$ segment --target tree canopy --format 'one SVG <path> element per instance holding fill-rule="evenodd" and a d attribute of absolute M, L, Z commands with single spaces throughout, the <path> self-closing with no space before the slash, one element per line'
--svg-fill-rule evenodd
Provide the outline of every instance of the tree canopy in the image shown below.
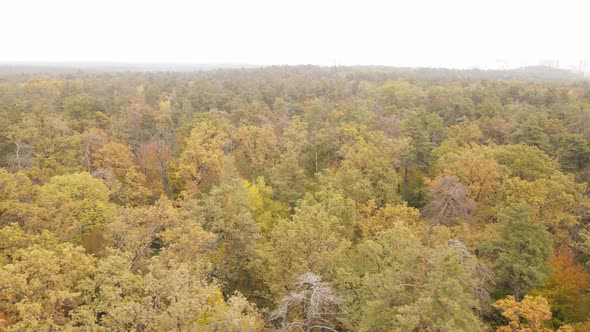
<path fill-rule="evenodd" d="M 588 331 L 590 324 L 590 85 L 583 79 L 546 79 L 506 73 L 450 72 L 444 70 L 359 67 L 286 66 L 190 72 L 144 72 L 0 73 L 0 331 L 440 331 Z"/>

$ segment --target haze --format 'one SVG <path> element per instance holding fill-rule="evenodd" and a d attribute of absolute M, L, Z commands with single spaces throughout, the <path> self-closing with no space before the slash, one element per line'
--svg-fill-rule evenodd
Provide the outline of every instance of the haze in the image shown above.
<path fill-rule="evenodd" d="M 197 63 L 242 63 L 268 65 L 277 64 L 429 66 L 433 67 L 482 68 L 514 67 L 539 64 L 541 60 L 558 60 L 560 65 L 579 65 L 581 60 L 590 59 L 590 45 L 587 41 L 589 5 L 582 1 L 356 1 L 228 1 L 183 1 L 179 0 L 157 1 L 42 1 L 22 0 L 3 2 L 0 23 L 3 45 L 0 55 L 1 62 L 58 62 Z"/>

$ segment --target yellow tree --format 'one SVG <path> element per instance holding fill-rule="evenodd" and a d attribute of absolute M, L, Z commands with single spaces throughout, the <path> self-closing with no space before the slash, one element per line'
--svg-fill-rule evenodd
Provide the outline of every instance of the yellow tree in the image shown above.
<path fill-rule="evenodd" d="M 130 253 L 132 263 L 134 268 L 144 268 L 146 263 L 156 251 L 158 246 L 162 246 L 161 240 L 162 232 L 171 227 L 181 220 L 178 212 L 167 199 L 163 198 L 158 201 L 154 206 L 127 207 L 119 209 L 116 217 L 114 221 L 108 225 L 108 235 L 112 242 L 114 247 L 124 252 Z"/>
<path fill-rule="evenodd" d="M 248 190 L 247 197 L 248 203 L 250 204 L 252 217 L 259 225 L 264 234 L 268 235 L 273 227 L 279 219 L 285 219 L 290 211 L 287 205 L 277 200 L 272 199 L 273 192 L 273 188 L 267 184 L 263 177 L 258 177 L 255 182 L 251 183 L 244 179 L 243 186 Z"/>
<path fill-rule="evenodd" d="M 103 180 L 109 188 L 114 201 L 123 205 L 138 205 L 146 202 L 151 193 L 147 187 L 145 175 L 141 173 L 134 161 L 134 155 L 128 145 L 114 142 L 110 142 L 97 151 L 93 163 L 93 175 Z"/>
<path fill-rule="evenodd" d="M 441 157 L 437 163 L 440 171 L 446 174 L 456 176 L 460 182 L 466 185 L 469 190 L 470 197 L 478 203 L 483 202 L 487 202 L 496 191 L 500 184 L 500 178 L 505 172 L 502 166 L 501 167 L 486 149 L 479 146 L 453 151 Z"/>
<path fill-rule="evenodd" d="M 394 227 L 399 224 L 412 224 L 416 222 L 420 215 L 420 211 L 412 207 L 409 207 L 405 204 L 395 205 L 393 206 L 388 204 L 382 207 L 378 207 L 373 200 L 359 207 L 365 218 L 359 221 L 359 226 L 364 238 L 377 238 L 382 233 Z"/>
<path fill-rule="evenodd" d="M 197 123 L 192 130 L 190 135 L 185 141 L 185 147 L 179 158 L 178 173 L 178 177 L 184 180 L 185 184 L 185 191 L 184 195 L 188 197 L 193 197 L 200 194 L 202 186 L 206 184 L 210 185 L 218 176 L 224 164 L 224 150 L 228 142 L 226 134 L 218 129 L 211 121 Z"/>
<path fill-rule="evenodd" d="M 233 140 L 237 143 L 236 150 L 237 157 L 242 156 L 248 161 L 251 167 L 255 172 L 260 173 L 269 168 L 274 164 L 274 160 L 277 156 L 278 152 L 277 145 L 277 138 L 272 127 L 268 125 L 262 127 L 250 126 L 244 126 L 238 127 L 232 136 Z"/>
<path fill-rule="evenodd" d="M 550 307 L 546 299 L 541 296 L 533 296 L 527 295 L 521 302 L 517 302 L 513 296 L 508 296 L 505 298 L 497 301 L 492 305 L 501 311 L 502 316 L 506 317 L 509 321 L 508 325 L 499 327 L 496 331 L 499 332 L 549 332 L 554 331 L 543 326 L 543 323 L 552 317 Z"/>
<path fill-rule="evenodd" d="M 37 194 L 38 187 L 33 185 L 29 179 L 21 172 L 14 174 L 8 172 L 4 169 L 0 167 L 0 225 L 4 225 L 16 222 L 22 225 L 26 222 L 31 220 L 38 214 L 35 212 L 37 208 L 33 202 Z"/>
<path fill-rule="evenodd" d="M 0 267 L 0 307 L 6 310 L 6 315 L 12 319 L 15 324 L 8 327 L 7 331 L 46 331 L 57 330 L 61 326 L 66 326 L 72 324 L 69 311 L 79 305 L 82 300 L 80 294 L 76 289 L 85 278 L 94 272 L 94 259 L 90 256 L 85 254 L 83 248 L 75 246 L 70 243 L 55 245 L 45 243 L 40 245 L 35 244 L 23 249 L 13 250 L 11 262 Z"/>
<path fill-rule="evenodd" d="M 545 225 L 550 232 L 555 235 L 557 244 L 572 244 L 570 236 L 572 228 L 579 224 L 580 212 L 590 207 L 590 200 L 582 194 L 587 190 L 587 185 L 576 183 L 573 176 L 557 173 L 549 178 L 544 178 L 531 181 L 522 179 L 518 177 L 505 178 L 501 184 L 494 200 L 490 205 L 497 211 L 514 203 L 523 203 L 528 205 L 534 218 Z"/>

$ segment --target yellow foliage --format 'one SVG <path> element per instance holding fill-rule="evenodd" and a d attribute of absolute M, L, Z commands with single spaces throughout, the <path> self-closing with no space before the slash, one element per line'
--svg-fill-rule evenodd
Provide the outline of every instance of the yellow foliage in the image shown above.
<path fill-rule="evenodd" d="M 383 207 L 379 208 L 376 204 L 374 200 L 371 200 L 365 204 L 360 206 L 359 208 L 365 215 L 367 218 L 360 222 L 359 226 L 365 238 L 372 238 L 376 237 L 381 233 L 393 227 L 397 224 L 412 225 L 417 221 L 421 213 L 416 209 L 403 204 L 393 206 L 388 204 Z"/>
<path fill-rule="evenodd" d="M 508 296 L 505 298 L 497 301 L 492 305 L 496 308 L 501 310 L 503 316 L 509 319 L 509 325 L 498 327 L 497 332 L 549 332 L 553 330 L 543 327 L 543 322 L 552 318 L 552 316 L 549 304 L 545 298 L 541 296 L 531 296 L 527 295 L 521 302 L 516 302 L 514 296 Z"/>

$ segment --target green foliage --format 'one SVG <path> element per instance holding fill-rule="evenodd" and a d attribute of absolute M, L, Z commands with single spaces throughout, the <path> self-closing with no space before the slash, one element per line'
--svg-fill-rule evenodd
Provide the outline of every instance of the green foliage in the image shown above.
<path fill-rule="evenodd" d="M 70 119 L 70 126 L 75 130 L 79 132 L 83 132 L 90 122 L 93 111 L 95 108 L 96 101 L 94 97 L 85 93 L 81 93 L 64 98 L 63 105 L 64 114 Z"/>
<path fill-rule="evenodd" d="M 465 250 L 463 246 L 454 242 L 433 248 L 423 246 L 407 227 L 398 223 L 375 239 L 367 240 L 357 246 L 351 256 L 351 261 L 338 271 L 338 286 L 346 295 L 348 310 L 358 331 L 397 331 L 426 330 L 472 331 L 481 330 L 483 325 L 474 312 L 480 305 L 476 296 L 480 283 L 474 273 L 477 265 L 475 258 Z"/>
<path fill-rule="evenodd" d="M 564 171 L 573 172 L 584 170 L 590 163 L 590 146 L 587 140 L 585 140 L 583 136 L 579 134 L 569 134 L 562 137 L 559 148 L 557 152 L 558 157 Z"/>
<path fill-rule="evenodd" d="M 548 177 L 558 171 L 559 165 L 555 160 L 548 156 L 536 147 L 520 144 L 522 145 L 509 145 L 501 146 L 496 149 L 495 156 L 499 163 L 507 167 L 511 175 L 519 177 L 525 180 L 532 181 L 541 178 Z"/>
<path fill-rule="evenodd" d="M 69 240 L 80 241 L 81 237 L 96 228 L 104 227 L 112 218 L 116 208 L 109 201 L 109 192 L 106 186 L 99 180 L 92 177 L 87 173 L 74 173 L 66 175 L 54 176 L 50 181 L 39 188 L 39 192 L 36 198 L 36 204 L 40 207 L 38 221 L 24 224 L 26 228 L 37 231 L 46 230 L 54 232 L 61 240 Z"/>
<path fill-rule="evenodd" d="M 13 74 L 0 72 L 0 330 L 129 331 L 243 331 L 284 330 L 419 331 L 542 330 L 548 328 L 588 330 L 588 294 L 590 182 L 590 100 L 585 81 L 537 80 L 520 73 L 360 67 L 317 68 L 312 66 L 282 67 L 178 73 L 125 73 Z M 557 251 L 550 260 L 553 243 Z"/>
<path fill-rule="evenodd" d="M 252 216 L 252 209 L 248 197 L 248 192 L 239 176 L 232 159 L 227 157 L 220 175 L 220 183 L 212 188 L 208 196 L 194 202 L 189 211 L 197 221 L 201 223 L 204 229 L 218 235 L 218 250 L 211 258 L 214 268 L 214 275 L 225 282 L 224 290 L 226 294 L 231 294 L 235 290 L 246 291 L 248 286 L 255 277 L 249 263 L 256 259 L 256 243 L 261 237 L 260 228 Z"/>
<path fill-rule="evenodd" d="M 521 300 L 523 295 L 533 288 L 542 284 L 550 271 L 550 267 L 545 264 L 552 252 L 552 242 L 548 232 L 544 226 L 534 221 L 529 208 L 526 204 L 514 204 L 500 211 L 498 217 L 499 222 L 498 226 L 501 239 L 490 244 L 482 249 L 490 252 L 495 258 L 495 270 L 497 275 L 498 289 L 505 294 L 513 294 L 517 301 Z"/>

